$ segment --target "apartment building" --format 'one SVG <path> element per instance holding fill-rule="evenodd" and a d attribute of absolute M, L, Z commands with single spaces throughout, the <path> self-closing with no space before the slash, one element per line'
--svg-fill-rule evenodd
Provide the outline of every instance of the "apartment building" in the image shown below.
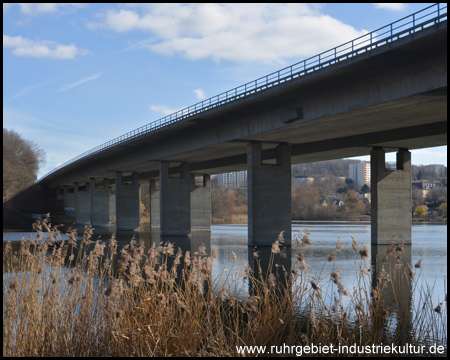
<path fill-rule="evenodd" d="M 349 178 L 353 180 L 355 184 L 355 188 L 358 190 L 365 184 L 370 185 L 371 174 L 370 171 L 370 164 L 371 163 L 362 161 L 357 163 L 349 164 Z"/>
<path fill-rule="evenodd" d="M 233 172 L 220 174 L 217 175 L 218 183 L 218 184 L 222 184 L 227 187 L 239 187 L 246 188 L 247 186 L 247 172 L 246 170 L 244 171 Z"/>

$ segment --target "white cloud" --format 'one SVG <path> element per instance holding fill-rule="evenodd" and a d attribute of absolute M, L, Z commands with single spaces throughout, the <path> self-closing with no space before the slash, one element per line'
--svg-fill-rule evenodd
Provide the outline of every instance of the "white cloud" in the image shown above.
<path fill-rule="evenodd" d="M 82 8 L 87 6 L 87 4 L 77 3 L 19 3 L 20 11 L 25 14 L 30 15 L 37 15 L 43 13 L 51 13 L 72 11 L 77 9 Z"/>
<path fill-rule="evenodd" d="M 161 113 L 166 116 L 174 113 L 178 111 L 180 109 L 173 109 L 168 107 L 164 105 L 150 105 L 149 108 L 152 111 Z"/>
<path fill-rule="evenodd" d="M 127 8 L 109 10 L 100 15 L 102 22 L 87 24 L 90 29 L 102 28 L 118 32 L 141 31 L 150 33 L 153 37 L 152 41 L 141 43 L 141 47 L 163 55 L 179 54 L 190 59 L 212 58 L 217 61 L 226 60 L 241 62 L 260 61 L 281 64 L 286 57 L 302 57 L 316 54 L 364 34 L 365 30 L 358 30 L 338 20 L 320 13 L 321 6 L 308 4 L 235 4 L 231 3 L 221 4 L 168 4 L 129 5 Z"/>
<path fill-rule="evenodd" d="M 79 49 L 73 44 L 68 45 L 60 44 L 54 41 L 46 40 L 35 41 L 19 36 L 10 36 L 3 34 L 3 47 L 13 48 L 12 53 L 17 56 L 26 57 L 50 58 L 63 59 L 74 59 L 78 56 L 85 55 L 90 52 L 86 49 Z"/>
<path fill-rule="evenodd" d="M 57 92 L 63 92 L 73 88 L 89 81 L 91 81 L 98 78 L 103 74 L 101 73 L 99 73 L 94 75 L 80 80 L 74 83 L 66 85 L 58 89 Z"/>
<path fill-rule="evenodd" d="M 194 89 L 193 91 L 196 95 L 198 100 L 204 100 L 206 97 L 204 91 L 201 89 Z"/>
<path fill-rule="evenodd" d="M 407 6 L 407 4 L 405 3 L 373 3 L 374 7 L 377 9 L 383 9 L 395 11 L 402 11 L 406 10 Z"/>

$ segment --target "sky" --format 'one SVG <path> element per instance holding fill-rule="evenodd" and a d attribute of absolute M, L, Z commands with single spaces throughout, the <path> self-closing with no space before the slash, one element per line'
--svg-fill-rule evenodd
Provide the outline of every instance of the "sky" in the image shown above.
<path fill-rule="evenodd" d="M 3 3 L 3 126 L 18 133 L 25 139 L 33 141 L 46 152 L 46 160 L 38 174 L 38 179 L 58 166 L 86 151 L 125 133 L 179 110 L 322 52 L 409 15 L 430 5 L 425 3 L 303 4 L 150 4 L 21 3 L 8 4 Z M 412 164 L 447 164 L 447 146 L 412 151 Z"/>

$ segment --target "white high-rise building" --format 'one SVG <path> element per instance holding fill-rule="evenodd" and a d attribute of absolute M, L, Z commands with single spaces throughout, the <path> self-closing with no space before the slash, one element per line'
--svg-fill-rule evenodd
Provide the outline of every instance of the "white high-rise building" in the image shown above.
<path fill-rule="evenodd" d="M 240 171 L 236 172 L 233 172 L 221 174 L 218 174 L 218 182 L 219 184 L 223 184 L 227 187 L 241 187 L 246 188 L 247 186 L 247 171 Z"/>
<path fill-rule="evenodd" d="M 355 184 L 355 188 L 356 190 L 360 190 L 363 185 L 366 184 L 370 187 L 370 180 L 371 176 L 370 169 L 370 163 L 368 162 L 361 162 L 357 163 L 349 164 L 349 178 L 353 180 Z"/>

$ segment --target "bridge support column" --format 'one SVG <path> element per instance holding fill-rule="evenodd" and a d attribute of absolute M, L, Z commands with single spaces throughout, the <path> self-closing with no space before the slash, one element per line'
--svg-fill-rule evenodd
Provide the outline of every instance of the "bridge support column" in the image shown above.
<path fill-rule="evenodd" d="M 150 179 L 150 219 L 151 227 L 154 228 L 159 228 L 160 226 L 160 184 L 158 180 L 156 180 L 152 179 L 151 181 Z"/>
<path fill-rule="evenodd" d="M 191 175 L 190 193 L 191 221 L 191 230 L 211 230 L 211 199 L 210 176 L 205 174 L 201 177 L 201 182 L 196 183 L 196 179 L 195 175 Z M 200 180 L 199 178 L 198 176 L 197 180 Z"/>
<path fill-rule="evenodd" d="M 116 201 L 115 190 L 115 186 L 110 188 L 109 197 L 109 219 L 112 220 L 116 221 L 116 207 L 115 205 Z"/>
<path fill-rule="evenodd" d="M 411 202 L 412 196 L 411 173 L 411 153 L 405 149 L 400 149 L 397 153 L 397 165 L 396 170 L 387 170 L 385 164 L 385 151 L 380 148 L 374 148 L 371 152 L 371 241 L 372 245 L 379 245 L 390 244 L 391 241 L 400 242 L 403 238 L 406 244 L 411 244 L 411 232 L 412 219 Z"/>
<path fill-rule="evenodd" d="M 109 197 L 110 193 L 109 184 L 109 179 L 103 179 L 103 188 L 97 188 L 96 185 L 95 178 L 90 178 L 91 200 L 91 224 L 95 227 L 109 227 Z"/>
<path fill-rule="evenodd" d="M 249 246 L 271 246 L 280 233 L 284 231 L 285 245 L 291 245 L 291 169 L 290 146 L 285 144 L 280 144 L 277 148 L 277 154 L 276 165 L 266 165 L 262 164 L 262 148 L 260 143 L 251 143 L 247 145 L 248 189 L 248 232 Z"/>
<path fill-rule="evenodd" d="M 74 189 L 69 189 L 67 185 L 64 185 L 63 189 L 64 191 L 63 200 L 64 208 L 75 208 Z"/>
<path fill-rule="evenodd" d="M 160 232 L 161 236 L 184 236 L 190 234 L 191 230 L 190 203 L 190 169 L 189 164 L 183 162 L 180 166 L 180 177 L 169 177 L 169 163 L 162 161 L 160 164 Z"/>
<path fill-rule="evenodd" d="M 87 225 L 91 223 L 91 194 L 90 183 L 88 183 L 84 186 L 79 186 L 78 182 L 74 182 L 74 191 L 75 213 L 75 225 Z"/>
<path fill-rule="evenodd" d="M 139 176 L 137 172 L 132 172 L 132 181 L 128 184 L 123 184 L 123 177 L 121 172 L 116 172 L 115 186 L 116 204 L 116 230 L 133 230 L 138 231 L 140 228 L 140 197 Z"/>

